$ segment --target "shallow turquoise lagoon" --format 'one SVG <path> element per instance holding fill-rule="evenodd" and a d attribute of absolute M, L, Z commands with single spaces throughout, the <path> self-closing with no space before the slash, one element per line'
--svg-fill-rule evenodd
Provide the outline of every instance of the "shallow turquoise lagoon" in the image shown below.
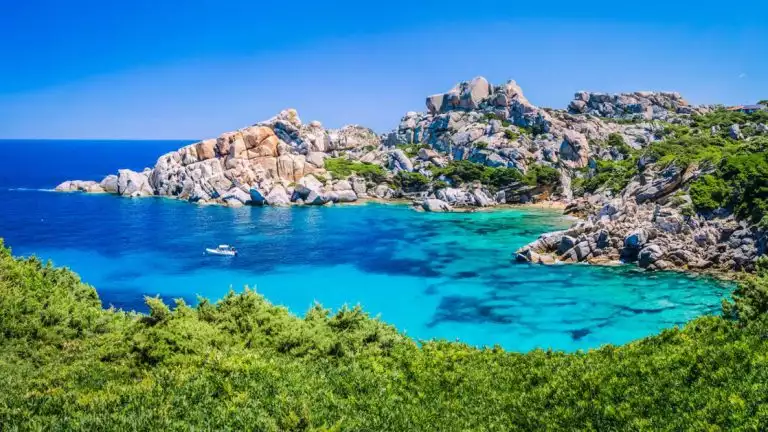
<path fill-rule="evenodd" d="M 325 208 L 240 208 L 201 207 L 162 199 L 130 199 L 24 190 L 2 190 L 0 200 L 6 204 L 0 218 L 0 235 L 18 256 L 34 254 L 73 269 L 97 289 L 105 304 L 128 309 L 144 310 L 144 295 L 185 299 L 194 304 L 198 295 L 215 299 L 247 285 L 301 316 L 316 301 L 330 308 L 358 304 L 417 339 L 443 338 L 481 346 L 498 344 L 509 350 L 526 351 L 537 347 L 574 350 L 628 342 L 686 322 L 698 316 L 718 312 L 720 300 L 730 287 L 708 279 L 676 273 L 644 273 L 630 267 L 597 267 L 582 265 L 536 266 L 512 262 L 513 251 L 544 232 L 564 228 L 571 222 L 551 210 L 512 210 L 463 214 L 419 214 L 406 206 L 374 204 Z M 241 254 L 235 258 L 204 256 L 203 249 L 222 243 L 236 244 Z"/>

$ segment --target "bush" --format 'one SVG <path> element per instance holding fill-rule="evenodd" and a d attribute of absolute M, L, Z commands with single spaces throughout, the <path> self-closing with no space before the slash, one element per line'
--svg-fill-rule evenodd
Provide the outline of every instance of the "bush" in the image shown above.
<path fill-rule="evenodd" d="M 639 172 L 637 166 L 637 161 L 634 157 L 619 161 L 598 161 L 593 174 L 584 180 L 580 186 L 587 192 L 593 193 L 604 187 L 615 194 L 620 193 Z"/>
<path fill-rule="evenodd" d="M 722 178 L 729 183 L 734 192 L 732 196 L 733 207 L 737 215 L 743 218 L 750 218 L 755 222 L 759 221 L 768 211 L 768 161 L 764 153 L 733 156 L 725 159 L 720 167 L 719 172 Z"/>
<path fill-rule="evenodd" d="M 404 191 L 409 192 L 423 191 L 427 189 L 430 181 L 427 177 L 419 173 L 415 172 L 399 171 L 394 178 L 395 185 Z"/>
<path fill-rule="evenodd" d="M 344 179 L 355 173 L 369 181 L 375 183 L 382 183 L 386 181 L 387 177 L 387 171 L 381 166 L 368 163 L 355 162 L 345 158 L 329 158 L 325 160 L 325 169 L 329 172 L 336 178 Z"/>
<path fill-rule="evenodd" d="M 3 430 L 386 430 L 390 431 L 499 430 L 762 430 L 767 423 L 768 357 L 765 279 L 745 283 L 735 294 L 734 321 L 710 315 L 629 344 L 573 353 L 537 349 L 527 353 L 511 353 L 499 348 L 475 348 L 461 343 L 434 341 L 415 342 L 357 307 L 332 312 L 316 304 L 300 319 L 253 292 L 231 293 L 215 304 L 204 300 L 195 308 L 179 303 L 173 309 L 155 304 L 163 320 L 151 321 L 144 315 L 102 309 L 96 292 L 70 271 L 45 265 L 36 259 L 16 260 L 0 243 L 0 414 Z"/>
<path fill-rule="evenodd" d="M 613 133 L 609 135 L 607 141 L 607 145 L 614 148 L 621 154 L 625 157 L 629 157 L 633 150 L 625 141 L 622 135 L 617 133 Z"/>
<path fill-rule="evenodd" d="M 520 170 L 513 168 L 500 167 L 494 168 L 466 160 L 453 161 L 449 163 L 445 168 L 439 168 L 432 171 L 437 176 L 443 175 L 448 178 L 455 184 L 461 184 L 475 182 L 479 182 L 493 189 L 502 188 L 511 184 L 511 183 L 523 181 L 524 177 Z"/>
<path fill-rule="evenodd" d="M 519 133 L 514 131 L 510 129 L 505 129 L 503 133 L 508 140 L 515 141 L 519 139 L 520 135 Z"/>
<path fill-rule="evenodd" d="M 489 167 L 466 160 L 452 160 L 445 168 L 437 168 L 433 170 L 433 175 L 438 176 L 443 175 L 451 180 L 455 184 L 470 183 L 476 181 L 485 182 L 487 183 L 490 176 Z"/>
<path fill-rule="evenodd" d="M 722 179 L 709 175 L 705 175 L 700 178 L 691 184 L 689 192 L 693 205 L 699 211 L 711 211 L 717 209 L 726 205 L 730 194 L 730 189 Z"/>
<path fill-rule="evenodd" d="M 418 143 L 414 143 L 412 144 L 403 144 L 395 146 L 402 150 L 409 158 L 413 158 L 417 156 L 420 149 L 427 149 L 432 148 L 428 144 Z"/>
<path fill-rule="evenodd" d="M 483 141 L 479 141 L 474 144 L 474 145 L 476 149 L 487 149 L 489 145 L 487 142 Z"/>
<path fill-rule="evenodd" d="M 527 168 L 528 170 L 525 176 L 525 182 L 532 186 L 558 186 L 560 183 L 560 172 L 555 168 L 545 165 L 533 164 Z"/>

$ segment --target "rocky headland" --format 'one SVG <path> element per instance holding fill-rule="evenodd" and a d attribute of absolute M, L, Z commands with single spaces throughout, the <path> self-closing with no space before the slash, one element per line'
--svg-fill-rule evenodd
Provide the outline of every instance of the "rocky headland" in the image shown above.
<path fill-rule="evenodd" d="M 768 113 L 743 114 L 715 106 L 691 106 L 676 92 L 639 92 L 620 94 L 577 92 L 565 111 L 534 106 L 514 80 L 495 86 L 480 76 L 443 93 L 427 97 L 425 112 L 407 112 L 393 131 L 380 135 L 358 124 L 328 130 L 318 121 L 303 123 L 296 111 L 288 108 L 269 120 L 180 148 L 159 157 L 154 167 L 139 172 L 123 169 L 98 181 L 66 181 L 55 190 L 115 194 L 127 197 L 163 196 L 201 204 L 286 206 L 293 205 L 327 205 L 369 199 L 407 199 L 424 211 L 451 211 L 455 209 L 554 201 L 567 205 L 565 212 L 583 218 L 566 231 L 547 234 L 516 252 L 516 259 L 538 263 L 571 262 L 634 262 L 647 269 L 750 270 L 765 248 L 761 199 L 726 174 L 725 161 L 743 154 L 753 157 L 768 147 Z"/>

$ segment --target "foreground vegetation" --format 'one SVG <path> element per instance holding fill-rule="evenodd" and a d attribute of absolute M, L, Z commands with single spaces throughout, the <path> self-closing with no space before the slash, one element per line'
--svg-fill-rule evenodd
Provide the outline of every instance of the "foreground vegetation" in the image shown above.
<path fill-rule="evenodd" d="M 172 309 L 157 299 L 147 299 L 148 316 L 103 308 L 94 289 L 81 283 L 75 273 L 36 260 L 16 260 L 0 241 L 0 427 L 4 430 L 355 430 L 395 431 L 628 430 L 765 430 L 768 425 L 768 327 L 766 319 L 768 276 L 755 276 L 736 293 L 736 304 L 727 305 L 728 318 L 702 317 L 685 326 L 624 346 L 571 354 L 539 350 L 524 354 L 506 352 L 498 348 L 478 349 L 457 343 L 437 342 L 418 344 L 359 309 L 344 309 L 333 314 L 317 305 L 300 319 L 249 291 L 229 295 L 215 305 L 204 300 L 195 308 L 178 301 Z"/>

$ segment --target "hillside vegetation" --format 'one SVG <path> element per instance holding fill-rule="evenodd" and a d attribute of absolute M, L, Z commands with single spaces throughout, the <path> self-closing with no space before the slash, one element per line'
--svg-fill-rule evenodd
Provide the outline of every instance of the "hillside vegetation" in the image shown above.
<path fill-rule="evenodd" d="M 0 423 L 2 430 L 250 430 L 278 431 L 325 430 L 427 431 L 590 430 L 765 430 L 768 425 L 768 276 L 753 276 L 736 291 L 734 304 L 726 304 L 727 317 L 702 317 L 685 326 L 620 347 L 609 346 L 586 353 L 566 353 L 537 350 L 522 355 L 497 348 L 478 349 L 458 343 L 413 341 L 355 307 L 332 313 L 316 305 L 300 319 L 249 290 L 230 294 L 215 305 L 203 299 L 196 308 L 178 301 L 172 307 L 155 298 L 146 299 L 150 312 L 147 316 L 103 308 L 93 287 L 82 284 L 76 274 L 33 259 L 15 259 L 0 240 Z"/>
<path fill-rule="evenodd" d="M 720 109 L 704 115 L 693 116 L 689 125 L 665 124 L 661 139 L 640 150 L 631 149 L 619 138 L 608 139 L 607 145 L 616 149 L 624 156 L 618 160 L 598 160 L 592 169 L 585 170 L 584 176 L 578 179 L 578 192 L 594 192 L 600 189 L 606 189 L 616 194 L 621 193 L 631 180 L 652 163 L 660 167 L 675 165 L 684 170 L 692 167 L 699 175 L 685 187 L 690 196 L 695 210 L 704 213 L 723 208 L 733 212 L 737 217 L 757 223 L 761 221 L 768 208 L 768 133 L 755 126 L 768 124 L 768 112 L 761 111 L 750 114 L 728 111 Z M 734 125 L 741 125 L 737 134 L 730 128 Z"/>

